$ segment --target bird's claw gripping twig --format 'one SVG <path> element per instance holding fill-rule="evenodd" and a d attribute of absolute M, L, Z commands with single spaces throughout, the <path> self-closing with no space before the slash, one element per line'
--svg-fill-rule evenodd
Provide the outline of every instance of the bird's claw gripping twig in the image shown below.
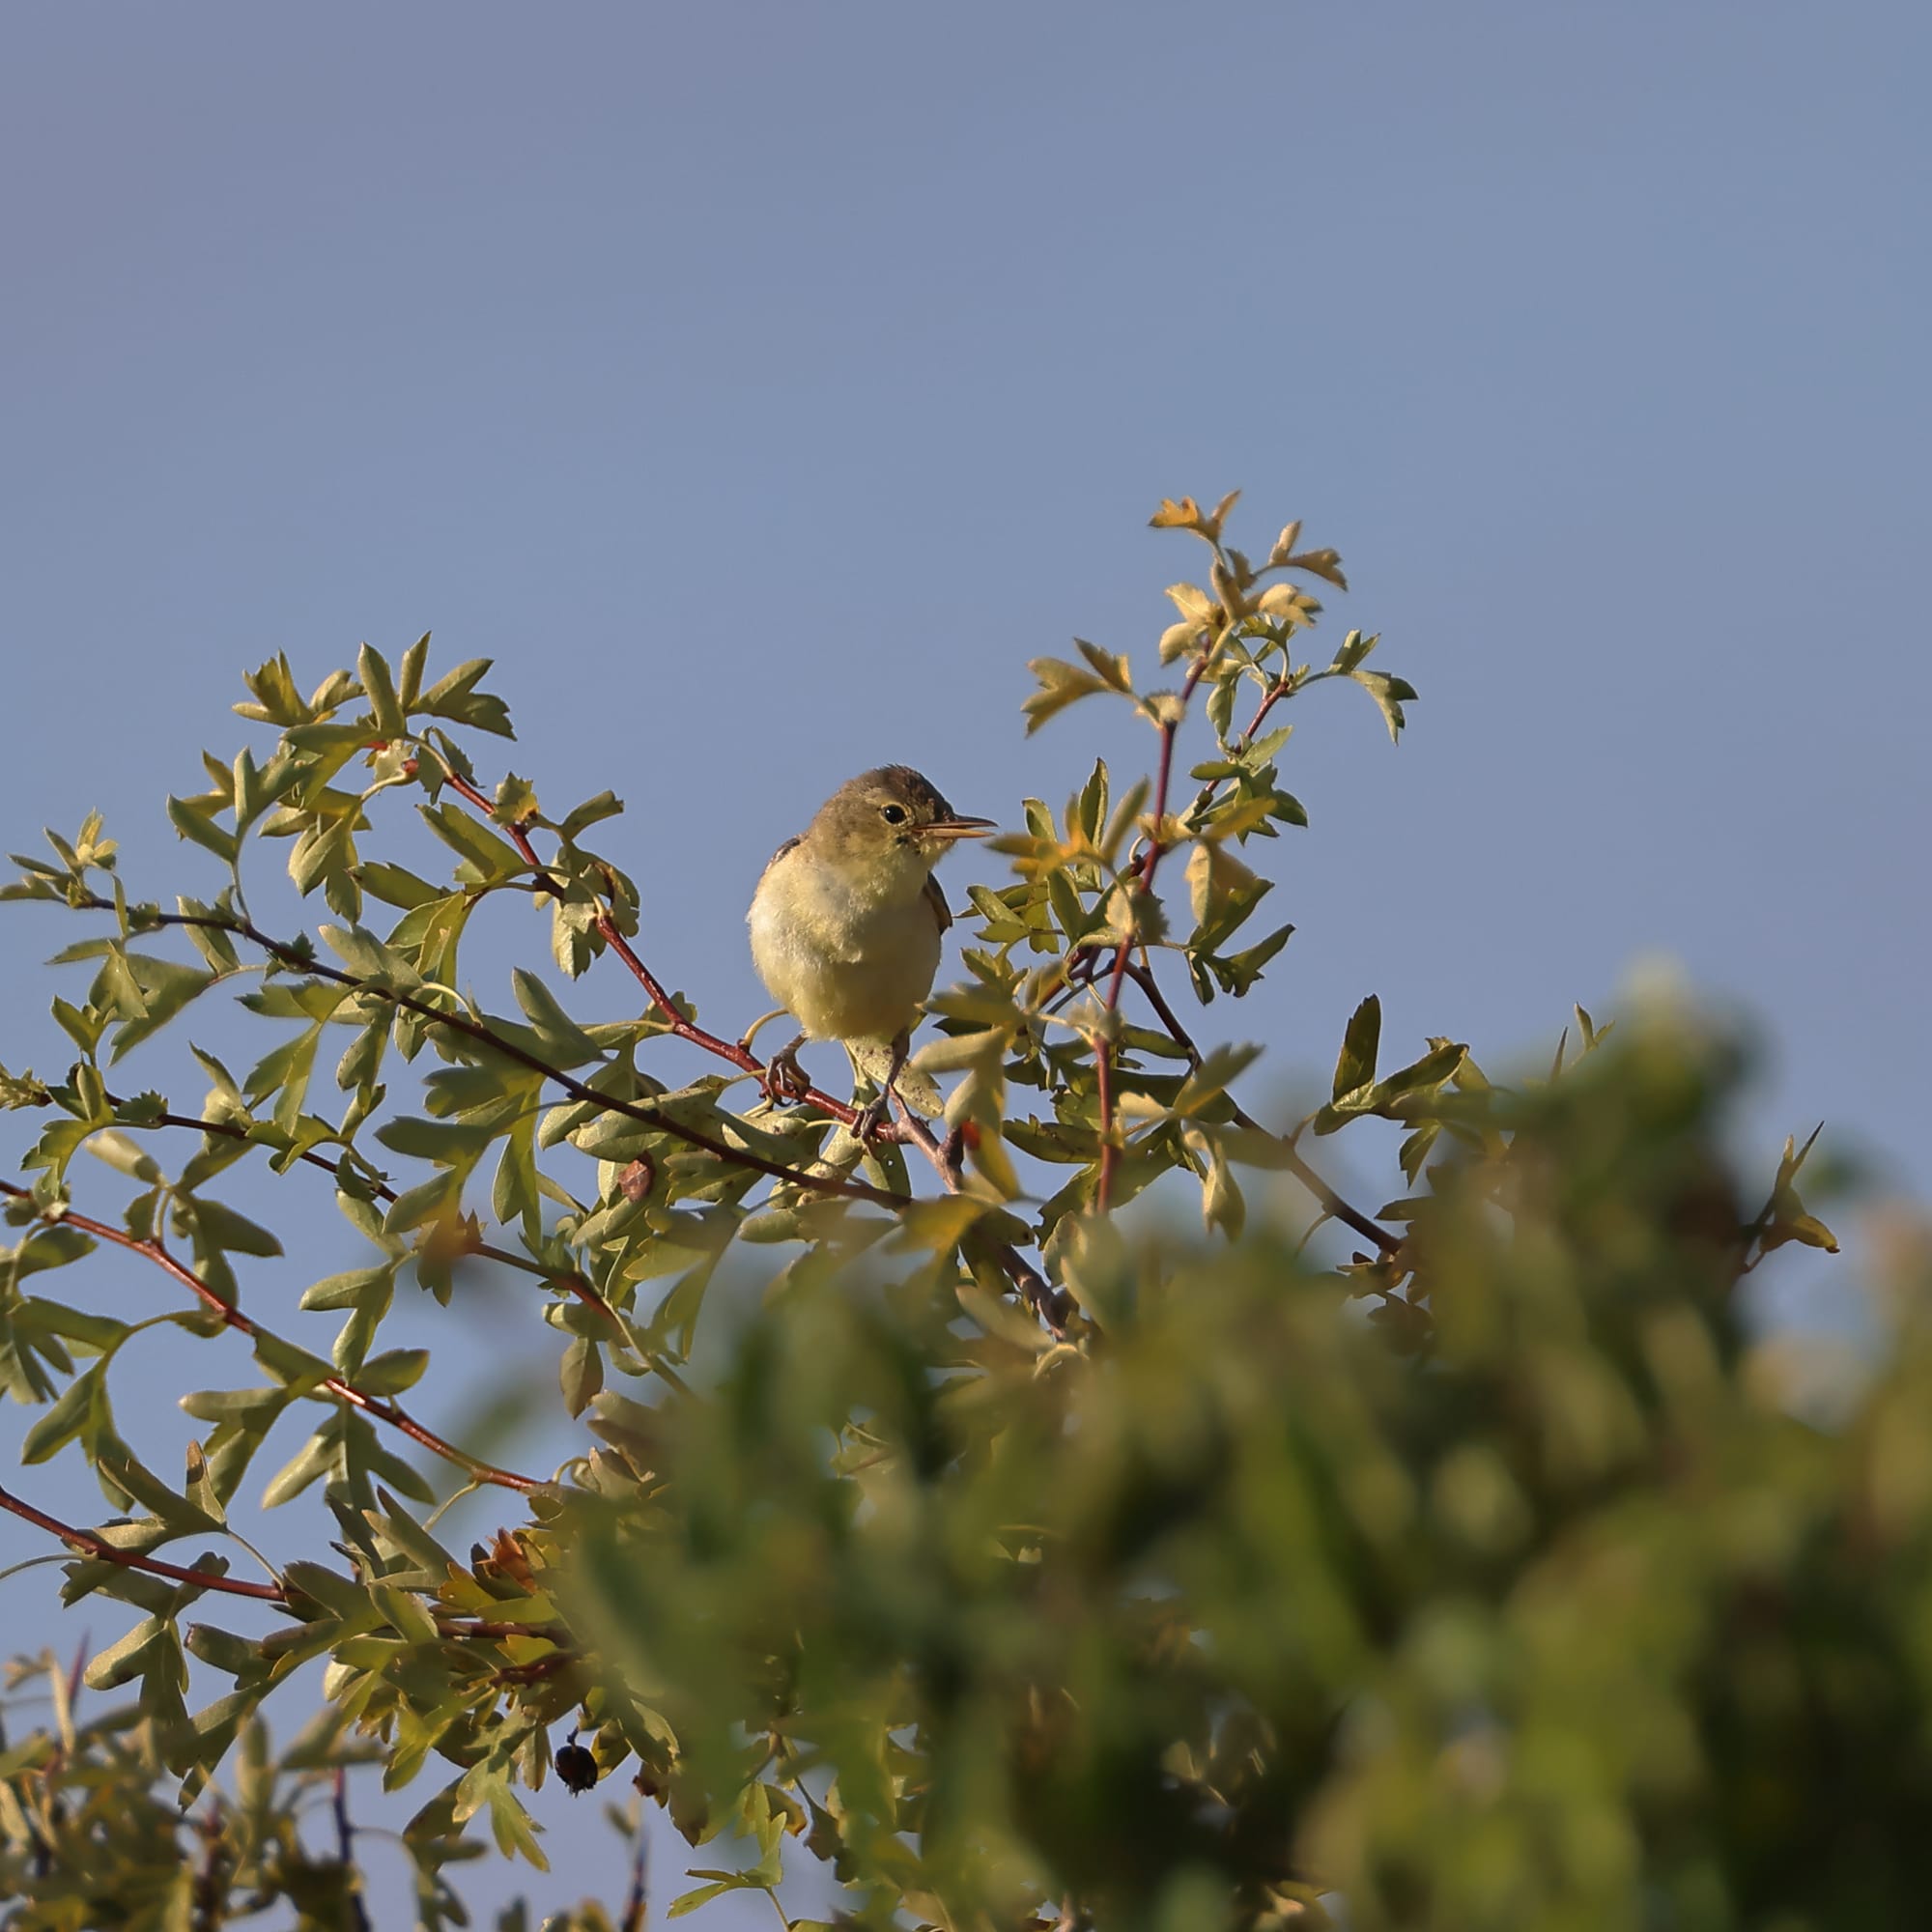
<path fill-rule="evenodd" d="M 775 1106 L 784 1106 L 804 1098 L 810 1090 L 810 1081 L 798 1063 L 797 1052 L 807 1037 L 802 1034 L 770 1059 L 760 1076 L 759 1084 L 768 1101 Z"/>
<path fill-rule="evenodd" d="M 907 1061 L 910 1043 L 909 1031 L 903 1031 L 892 1041 L 889 1066 L 876 1094 L 858 1114 L 851 1125 L 850 1132 L 862 1146 L 868 1146 L 887 1120 L 892 1101 L 896 1097 L 903 1099 L 896 1092 L 897 1079 Z"/>

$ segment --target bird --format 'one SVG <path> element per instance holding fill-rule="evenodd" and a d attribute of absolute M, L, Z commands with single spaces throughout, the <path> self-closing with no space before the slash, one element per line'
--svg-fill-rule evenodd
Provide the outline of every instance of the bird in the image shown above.
<path fill-rule="evenodd" d="M 766 988 L 803 1030 L 766 1067 L 765 1092 L 775 1104 L 810 1090 L 795 1054 L 808 1038 L 884 1046 L 890 1055 L 889 1070 L 877 1095 L 853 1124 L 861 1141 L 875 1133 L 905 1063 L 911 1029 L 933 983 L 951 913 L 932 871 L 957 840 L 987 836 L 997 822 L 957 813 L 928 778 L 907 765 L 887 765 L 866 771 L 839 787 L 818 810 L 805 831 L 781 845 L 760 877 L 748 916 L 753 961 Z"/>

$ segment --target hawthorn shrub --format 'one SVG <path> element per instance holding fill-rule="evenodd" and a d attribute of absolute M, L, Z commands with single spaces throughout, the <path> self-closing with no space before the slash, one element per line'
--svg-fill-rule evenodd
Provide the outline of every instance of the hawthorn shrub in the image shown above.
<path fill-rule="evenodd" d="M 1738 1283 L 1785 1244 L 1834 1245 L 1796 1191 L 1808 1143 L 1747 1193 L 1724 1151 L 1741 1056 L 1721 1035 L 1662 1005 L 1566 1037 L 1543 1079 L 1493 1084 L 1451 1037 L 1385 1069 L 1373 997 L 1348 1022 L 1327 1103 L 1302 1122 L 1264 1122 L 1236 1094 L 1259 1048 L 1208 1037 L 1208 1009 L 1253 987 L 1292 929 L 1256 930 L 1266 841 L 1306 819 L 1280 781 L 1286 706 L 1324 680 L 1359 687 L 1399 735 L 1414 692 L 1352 631 L 1323 666 L 1302 656 L 1340 560 L 1289 526 L 1258 563 L 1226 538 L 1232 501 L 1164 503 L 1153 521 L 1205 546 L 1146 667 L 1092 644 L 1037 665 L 1030 728 L 1075 701 L 1112 702 L 1152 733 L 1149 773 L 1123 784 L 1097 764 L 1060 812 L 1026 801 L 1006 884 L 974 886 L 962 963 L 881 1135 L 855 1140 L 856 1095 L 767 1101 L 754 1039 L 711 1031 L 647 960 L 634 884 L 585 838 L 622 809 L 607 791 L 558 813 L 477 762 L 511 726 L 478 662 L 430 681 L 426 639 L 393 666 L 370 648 L 304 698 L 281 658 L 247 678 L 254 739 L 167 810 L 214 882 L 166 903 L 126 884 L 98 818 L 22 867 L 5 897 L 74 916 L 55 1014 L 76 1056 L 60 1079 L 6 1074 L 0 1095 L 40 1126 L 4 1194 L 14 1239 L 0 1285 L 0 1370 L 35 1417 L 21 1461 L 84 1456 L 111 1513 L 88 1526 L 0 1488 L 0 1506 L 65 1564 L 61 1599 L 126 1605 L 126 1631 L 77 1671 L 48 1653 L 14 1665 L 0 1754 L 0 1881 L 17 1927 L 212 1927 L 272 1910 L 305 1927 L 369 1923 L 346 1774 L 359 1764 L 423 1795 L 404 1833 L 424 1928 L 469 1922 L 445 1868 L 485 1847 L 543 1864 L 538 1811 L 603 1785 L 639 1854 L 629 1893 L 551 1919 L 559 1928 L 643 1924 L 642 1806 L 658 1806 L 699 1853 L 671 1915 L 757 1890 L 797 1929 L 780 1880 L 816 1867 L 842 1923 L 959 1928 L 1888 1928 L 1916 1921 L 1928 1884 L 1932 1353 L 1923 1248 L 1901 1236 L 1888 1262 L 1885 1359 L 1822 1415 L 1784 1353 L 1747 1332 Z M 427 1424 L 433 1352 L 384 1336 L 399 1296 L 434 1312 L 480 1273 L 517 1282 L 554 1359 L 561 1467 L 526 1473 Z M 212 1346 L 179 1466 L 145 1463 L 118 1430 L 109 1378 L 164 1327 Z M 332 1196 L 362 1258 L 277 1310 L 258 1291 L 294 1189 Z M 462 989 L 466 925 L 503 893 L 546 921 L 550 970 L 515 969 L 506 1005 Z M 1367 1212 L 1323 1179 L 1318 1143 L 1369 1118 L 1402 1125 L 1391 1200 Z M 259 923 L 243 885 L 260 840 L 280 838 L 314 928 Z M 263 1700 L 320 1662 L 317 1717 L 277 1754 Z M 192 1035 L 199 1110 L 122 1070 Z M 257 1504 L 298 1518 L 303 1556 L 270 1562 L 230 1518 Z M 114 1250 L 170 1298 L 156 1313 L 89 1290 Z M 482 1493 L 497 1526 L 463 1550 L 439 1535 L 444 1508 Z M 440 878 L 401 863 L 407 802 L 450 856 Z M 733 1273 L 763 1293 L 736 1322 L 706 1296 Z M 309 1432 L 266 1478 L 256 1455 L 289 1416 Z"/>

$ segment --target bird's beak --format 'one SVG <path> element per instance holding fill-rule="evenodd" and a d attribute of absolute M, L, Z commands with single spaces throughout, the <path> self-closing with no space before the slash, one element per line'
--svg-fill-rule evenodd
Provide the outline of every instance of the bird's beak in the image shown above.
<path fill-rule="evenodd" d="M 923 837 L 944 840 L 951 840 L 984 837 L 997 828 L 997 821 L 980 817 L 955 816 L 935 821 L 923 828 Z"/>

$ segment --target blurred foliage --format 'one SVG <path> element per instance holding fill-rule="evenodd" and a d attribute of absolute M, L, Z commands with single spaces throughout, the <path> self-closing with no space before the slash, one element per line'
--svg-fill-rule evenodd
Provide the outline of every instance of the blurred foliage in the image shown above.
<path fill-rule="evenodd" d="M 948 1077 L 943 1119 L 861 1143 L 838 1096 L 773 1105 L 748 1041 L 709 1031 L 640 955 L 638 892 L 583 837 L 622 809 L 608 792 L 551 816 L 525 779 L 479 781 L 473 747 L 511 728 L 477 662 L 428 683 L 426 639 L 392 666 L 371 648 L 304 699 L 283 659 L 256 670 L 241 711 L 274 742 L 204 762 L 209 789 L 168 802 L 172 823 L 224 876 L 168 907 L 129 893 L 97 818 L 4 893 L 89 920 L 56 962 L 87 976 L 52 1008 L 77 1057 L 58 1079 L 0 1073 L 0 1103 L 36 1116 L 0 1287 L 0 1379 L 37 1413 L 21 1460 L 84 1456 L 113 1514 L 84 1527 L 0 1488 L 0 1508 L 67 1548 L 62 1602 L 114 1599 L 134 1621 L 81 1670 L 44 1657 L 16 1666 L 0 1749 L 0 1889 L 20 1927 L 210 1927 L 281 1905 L 304 1927 L 366 1924 L 347 1772 L 436 1786 L 405 1830 L 422 1927 L 467 1923 L 443 1868 L 485 1848 L 544 1864 L 536 1807 L 615 1777 L 636 1860 L 628 1896 L 549 1921 L 585 1931 L 644 1922 L 642 1804 L 707 1851 L 669 1913 L 764 1890 L 801 1867 L 837 1878 L 845 1923 L 963 1928 L 1319 1927 L 1340 1894 L 1354 1927 L 1884 1927 L 1916 1921 L 1926 1750 L 1932 1362 L 1920 1250 L 1899 1245 L 1888 1362 L 1823 1422 L 1739 1320 L 1739 1281 L 1780 1246 L 1836 1244 L 1801 1197 L 1794 1143 L 1754 1211 L 1721 1151 L 1736 1055 L 1662 1007 L 1566 1037 L 1545 1078 L 1504 1086 L 1446 1036 L 1386 1069 L 1374 997 L 1347 1023 L 1327 1101 L 1302 1122 L 1264 1123 L 1234 1093 L 1258 1047 L 1196 1039 L 1186 1012 L 1250 990 L 1293 931 L 1253 936 L 1264 842 L 1308 817 L 1280 782 L 1281 706 L 1324 681 L 1360 687 L 1397 736 L 1416 694 L 1350 632 L 1325 668 L 1299 657 L 1340 560 L 1287 527 L 1258 565 L 1223 535 L 1233 498 L 1156 514 L 1205 546 L 1206 582 L 1177 584 L 1148 690 L 1127 657 L 1092 644 L 1037 665 L 1030 726 L 1076 701 L 1115 702 L 1152 732 L 1149 773 L 1123 785 L 1100 763 L 1058 813 L 1031 799 L 1005 839 L 1012 882 L 974 888 L 963 982 L 939 993 L 907 1094 Z M 432 1376 L 429 1349 L 382 1346 L 400 1288 L 445 1305 L 467 1270 L 520 1279 L 549 1327 L 571 1457 L 548 1476 L 503 1468 L 432 1429 L 398 1399 Z M 258 1376 L 180 1399 L 197 1425 L 178 1479 L 145 1463 L 117 1428 L 108 1373 L 157 1325 L 250 1345 Z M 340 1321 L 326 1357 L 243 1300 L 251 1264 L 282 1253 L 261 1167 L 294 1186 L 328 1187 L 366 1259 L 306 1287 L 301 1309 Z M 463 989 L 458 956 L 476 907 L 505 893 L 536 908 L 566 980 L 607 961 L 617 1016 L 579 1019 L 540 970 L 512 975 L 513 1011 Z M 177 1018 L 219 1008 L 266 1037 L 242 1071 L 196 1041 L 200 1108 L 123 1085 L 119 1064 Z M 259 1497 L 314 1511 L 308 1555 L 270 1566 L 228 1517 L 270 1428 L 298 1406 L 315 1427 Z M 1332 1189 L 1303 1148 L 1368 1117 L 1400 1123 L 1401 1194 L 1370 1214 Z M 333 918 L 282 934 L 250 913 L 242 866 L 263 838 L 289 840 L 288 874 Z M 58 1289 L 104 1247 L 148 1264 L 176 1304 L 132 1320 Z M 702 1375 L 691 1355 L 710 1287 L 728 1258 L 766 1280 L 764 1302 Z M 260 1714 L 269 1693 L 319 1663 L 323 1712 L 278 1760 Z M 442 1506 L 492 1491 L 503 1526 L 462 1551 L 438 1539 Z M 437 878 L 400 861 L 404 797 L 449 860 Z M 1202 1233 L 1172 1233 L 1160 1202 L 1195 1190 Z M 1350 1236 L 1324 1268 L 1296 1211 Z M 1208 739 L 1180 781 L 1184 728 Z"/>

